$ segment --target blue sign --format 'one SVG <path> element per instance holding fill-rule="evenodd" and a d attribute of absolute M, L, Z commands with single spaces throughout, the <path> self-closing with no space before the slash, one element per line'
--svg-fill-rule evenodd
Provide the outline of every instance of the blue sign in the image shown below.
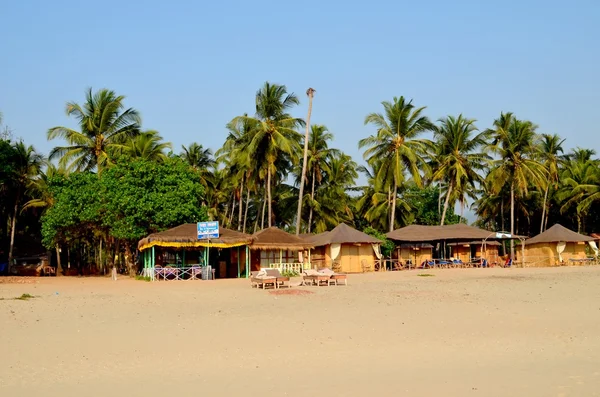
<path fill-rule="evenodd" d="M 197 222 L 197 239 L 204 239 L 219 238 L 219 221 L 212 221 L 210 222 Z"/>

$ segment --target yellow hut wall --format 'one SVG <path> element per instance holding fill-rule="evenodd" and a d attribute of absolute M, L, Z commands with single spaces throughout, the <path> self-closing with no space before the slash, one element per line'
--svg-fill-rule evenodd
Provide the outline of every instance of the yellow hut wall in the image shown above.
<path fill-rule="evenodd" d="M 358 273 L 363 272 L 362 261 L 365 260 L 371 270 L 374 270 L 376 258 L 371 244 L 342 244 L 339 256 L 335 261 L 339 263 L 339 268 L 336 268 L 336 271 L 347 273 Z M 313 268 L 322 268 L 324 267 L 333 268 L 333 261 L 331 257 L 331 245 L 326 245 L 328 246 L 315 248 L 311 253 L 311 261 Z"/>
<path fill-rule="evenodd" d="M 404 263 L 410 259 L 414 265 L 419 265 L 426 260 L 432 259 L 433 254 L 432 253 L 432 248 L 419 248 L 418 250 L 414 250 L 411 248 L 399 248 L 399 259 Z"/>
<path fill-rule="evenodd" d="M 525 246 L 525 266 L 532 267 L 560 266 L 558 254 L 556 250 L 557 243 L 540 243 Z M 566 244 L 565 250 L 563 251 L 562 256 L 564 264 L 570 264 L 568 259 L 583 259 L 587 257 L 586 250 L 586 244 L 576 243 L 571 242 Z M 520 248 L 516 254 L 517 260 L 520 260 L 521 251 Z"/>
<path fill-rule="evenodd" d="M 471 247 L 470 245 L 464 246 L 463 244 L 459 244 L 459 245 L 452 246 L 452 253 L 451 257 L 455 259 L 459 259 L 464 262 L 469 262 L 471 258 Z"/>

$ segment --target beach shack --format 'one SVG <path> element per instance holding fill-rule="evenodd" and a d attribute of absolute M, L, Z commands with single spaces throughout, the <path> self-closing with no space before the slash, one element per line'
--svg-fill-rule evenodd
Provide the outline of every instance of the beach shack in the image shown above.
<path fill-rule="evenodd" d="M 592 261 L 598 254 L 598 250 L 593 237 L 580 234 L 570 230 L 559 224 L 556 224 L 540 234 L 529 239 L 525 243 L 525 254 L 526 266 L 536 267 L 549 266 L 558 266 L 568 264 L 579 264 Z"/>
<path fill-rule="evenodd" d="M 455 224 L 453 225 L 434 226 L 424 225 L 410 225 L 393 231 L 386 234 L 387 237 L 401 247 L 410 244 L 431 244 L 433 247 L 432 251 L 433 259 L 445 259 L 454 258 L 467 262 L 474 258 L 484 258 L 490 263 L 497 263 L 500 261 L 498 249 L 502 246 L 498 241 L 508 239 L 522 240 L 522 236 L 512 236 L 505 234 L 493 232 L 464 224 Z"/>
<path fill-rule="evenodd" d="M 499 253 L 499 249 L 502 245 L 497 241 L 485 241 L 453 242 L 447 244 L 450 249 L 449 258 L 458 259 L 464 262 L 468 262 L 475 258 L 484 258 L 491 264 L 498 264 L 501 260 Z"/>
<path fill-rule="evenodd" d="M 250 254 L 251 271 L 255 271 L 263 269 L 276 268 L 282 271 L 294 271 L 299 273 L 306 268 L 310 268 L 310 260 L 308 256 L 308 250 L 314 246 L 298 236 L 288 233 L 275 227 L 271 227 L 257 232 L 252 236 L 252 244 L 250 245 L 251 255 Z"/>
<path fill-rule="evenodd" d="M 381 240 L 362 232 L 342 223 L 332 230 L 321 234 L 304 237 L 307 241 L 313 244 L 315 248 L 311 252 L 311 261 L 313 267 L 320 268 L 326 267 L 331 268 L 337 272 L 350 273 L 356 273 L 375 270 L 375 261 L 382 259 L 380 248 Z"/>
<path fill-rule="evenodd" d="M 178 226 L 159 233 L 154 233 L 139 241 L 138 248 L 143 266 L 143 274 L 153 279 L 168 280 L 166 279 L 189 280 L 203 278 L 223 278 L 249 277 L 249 247 L 253 236 L 221 227 L 219 229 L 219 238 L 198 240 L 198 230 L 196 222 Z"/>
<path fill-rule="evenodd" d="M 433 257 L 433 245 L 426 243 L 412 242 L 414 243 L 403 243 L 396 246 L 396 257 L 402 264 L 410 263 L 416 266 L 422 263 L 427 260 L 431 260 Z"/>

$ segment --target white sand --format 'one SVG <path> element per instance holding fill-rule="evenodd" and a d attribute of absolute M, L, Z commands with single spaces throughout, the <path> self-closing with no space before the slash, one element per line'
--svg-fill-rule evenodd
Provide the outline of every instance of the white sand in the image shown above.
<path fill-rule="evenodd" d="M 421 271 L 350 275 L 348 287 L 299 287 L 316 293 L 306 296 L 275 296 L 266 291 L 251 289 L 247 280 L 148 283 L 140 281 L 85 278 L 42 279 L 36 284 L 0 284 L 0 297 L 11 298 L 26 293 L 39 296 L 29 301 L 0 300 L 0 396 L 8 396 L 217 396 L 367 396 L 600 396 L 600 267 L 542 269 L 465 269 L 426 271 L 435 277 L 418 277 Z"/>

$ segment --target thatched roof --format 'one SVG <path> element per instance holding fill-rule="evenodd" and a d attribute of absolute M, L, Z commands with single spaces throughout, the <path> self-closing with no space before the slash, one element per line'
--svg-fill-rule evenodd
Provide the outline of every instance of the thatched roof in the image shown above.
<path fill-rule="evenodd" d="M 172 247 L 204 247 L 209 246 L 214 247 L 225 248 L 248 245 L 252 242 L 252 236 L 247 234 L 220 227 L 219 230 L 219 238 L 207 240 L 198 240 L 197 235 L 197 223 L 187 223 L 158 233 L 154 233 L 139 241 L 138 246 L 138 250 L 143 250 L 153 246 Z"/>
<path fill-rule="evenodd" d="M 454 240 L 465 241 L 491 239 L 495 237 L 492 232 L 464 224 L 454 224 L 456 225 L 433 226 L 415 225 L 411 225 L 389 232 L 386 236 L 391 240 L 407 242 L 425 242 L 445 240 Z"/>
<path fill-rule="evenodd" d="M 343 223 L 342 223 L 330 231 L 313 236 L 305 239 L 318 247 L 333 244 L 380 244 L 381 240 L 353 228 Z"/>
<path fill-rule="evenodd" d="M 264 229 L 256 233 L 252 237 L 253 241 L 249 248 L 256 250 L 286 250 L 299 251 L 304 249 L 313 248 L 314 245 L 295 235 L 286 232 L 275 227 Z"/>
<path fill-rule="evenodd" d="M 571 242 L 585 242 L 592 241 L 595 239 L 592 237 L 583 235 L 570 230 L 566 228 L 559 224 L 555 224 L 555 225 L 538 235 L 527 240 L 524 245 L 527 245 L 541 243 Z"/>

